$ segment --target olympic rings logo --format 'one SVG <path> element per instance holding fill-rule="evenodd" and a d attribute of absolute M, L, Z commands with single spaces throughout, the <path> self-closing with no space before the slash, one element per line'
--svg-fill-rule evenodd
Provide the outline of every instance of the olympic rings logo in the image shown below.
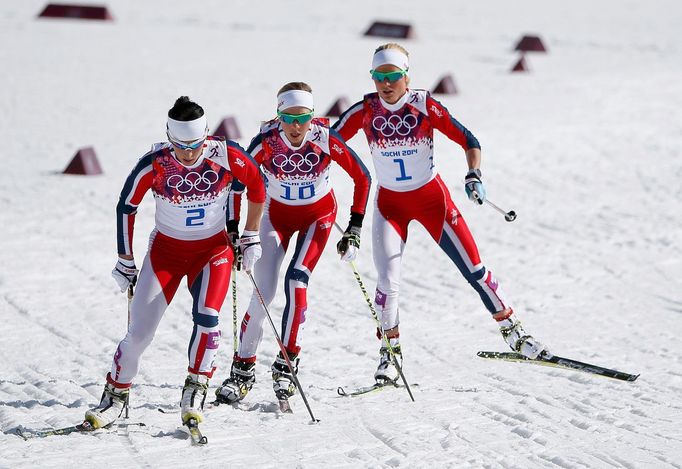
<path fill-rule="evenodd" d="M 169 177 L 167 181 L 167 185 L 181 194 L 185 194 L 194 189 L 201 192 L 205 192 L 210 190 L 211 186 L 219 180 L 219 176 L 214 170 L 206 170 L 203 174 L 193 171 L 188 173 L 184 177 L 176 174 Z"/>
<path fill-rule="evenodd" d="M 286 174 L 290 174 L 297 170 L 303 173 L 309 173 L 320 163 L 320 156 L 314 152 L 310 152 L 304 155 L 297 153 L 293 153 L 289 155 L 283 154 L 278 154 L 272 158 L 272 164 Z"/>
<path fill-rule="evenodd" d="M 387 118 L 383 116 L 378 116 L 373 119 L 372 124 L 373 128 L 378 131 L 381 132 L 384 137 L 390 137 L 396 134 L 400 136 L 406 136 L 418 125 L 418 118 L 412 114 L 408 114 L 401 118 L 400 116 L 394 114 Z"/>

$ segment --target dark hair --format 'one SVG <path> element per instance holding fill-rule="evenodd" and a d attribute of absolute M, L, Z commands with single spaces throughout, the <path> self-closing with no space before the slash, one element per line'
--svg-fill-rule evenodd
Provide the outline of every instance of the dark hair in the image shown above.
<path fill-rule="evenodd" d="M 194 120 L 204 115 L 204 111 L 202 107 L 196 103 L 190 100 L 190 98 L 186 96 L 181 96 L 176 100 L 174 105 L 168 112 L 168 117 L 180 121 L 189 121 Z"/>

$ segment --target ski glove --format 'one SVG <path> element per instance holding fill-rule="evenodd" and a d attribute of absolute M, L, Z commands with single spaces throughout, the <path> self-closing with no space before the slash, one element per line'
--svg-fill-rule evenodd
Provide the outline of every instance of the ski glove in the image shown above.
<path fill-rule="evenodd" d="M 229 238 L 234 255 L 234 265 L 239 271 L 240 260 L 239 251 L 238 244 L 239 246 L 238 220 L 229 220 L 226 224 L 226 229 L 228 237 Z"/>
<path fill-rule="evenodd" d="M 466 175 L 465 180 L 465 191 L 469 199 L 476 203 L 482 205 L 486 197 L 486 192 L 481 179 L 481 173 L 480 169 L 470 169 Z"/>
<path fill-rule="evenodd" d="M 247 272 L 251 272 L 257 260 L 261 257 L 262 253 L 258 231 L 251 231 L 245 230 L 239 240 L 239 250 L 241 258 L 241 264 L 238 268 Z"/>
<path fill-rule="evenodd" d="M 125 292 L 131 285 L 135 286 L 137 279 L 137 275 L 139 271 L 136 267 L 134 260 L 130 260 L 119 258 L 115 267 L 112 271 L 112 276 L 117 283 L 121 290 L 121 292 Z"/>
<path fill-rule="evenodd" d="M 348 262 L 354 261 L 360 248 L 360 238 L 362 222 L 364 215 L 352 212 L 350 221 L 341 239 L 337 244 L 337 251 L 341 256 L 341 260 Z"/>

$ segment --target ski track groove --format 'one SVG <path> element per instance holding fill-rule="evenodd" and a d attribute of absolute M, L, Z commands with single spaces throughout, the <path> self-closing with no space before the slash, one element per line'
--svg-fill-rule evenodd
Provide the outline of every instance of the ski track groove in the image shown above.
<path fill-rule="evenodd" d="M 39 319 L 32 317 L 28 309 L 21 307 L 20 305 L 10 298 L 9 294 L 5 294 L 3 297 L 4 301 L 17 312 L 18 312 L 22 318 L 30 321 L 32 325 L 37 325 L 56 337 L 60 339 L 66 344 L 72 342 L 70 338 L 57 330 L 55 327 L 43 324 Z"/>
<path fill-rule="evenodd" d="M 143 451 L 137 447 L 131 436 L 131 433 L 129 427 L 125 427 L 125 428 L 117 430 L 118 439 L 123 441 L 123 445 L 126 451 L 131 455 L 132 461 L 137 467 L 148 469 L 152 469 L 156 466 L 149 462 Z M 140 433 L 146 433 L 145 431 Z"/>
<path fill-rule="evenodd" d="M 390 438 L 387 440 L 381 431 L 375 429 L 362 418 L 360 422 L 367 432 L 371 435 L 383 445 L 390 449 L 391 451 L 400 455 L 404 457 L 408 456 L 406 452 L 402 451 L 390 442 Z"/>

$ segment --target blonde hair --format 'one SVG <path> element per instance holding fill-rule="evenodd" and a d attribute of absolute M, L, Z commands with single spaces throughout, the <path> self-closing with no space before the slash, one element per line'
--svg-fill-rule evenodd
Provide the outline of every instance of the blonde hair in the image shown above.
<path fill-rule="evenodd" d="M 303 82 L 289 82 L 280 88 L 277 94 L 278 96 L 283 93 L 287 91 L 297 90 L 306 91 L 312 93 L 312 88 L 307 83 Z"/>
<path fill-rule="evenodd" d="M 380 46 L 375 50 L 375 54 L 380 51 L 388 49 L 396 49 L 403 53 L 408 57 L 409 57 L 409 53 L 404 47 L 399 44 L 395 43 L 387 43 Z"/>
<path fill-rule="evenodd" d="M 404 47 L 397 43 L 387 43 L 378 47 L 374 52 L 374 54 L 383 50 L 390 49 L 395 49 L 403 53 L 409 58 L 409 53 Z M 410 80 L 410 78 L 408 74 L 406 77 L 405 75 L 407 85 L 409 86 Z"/>

